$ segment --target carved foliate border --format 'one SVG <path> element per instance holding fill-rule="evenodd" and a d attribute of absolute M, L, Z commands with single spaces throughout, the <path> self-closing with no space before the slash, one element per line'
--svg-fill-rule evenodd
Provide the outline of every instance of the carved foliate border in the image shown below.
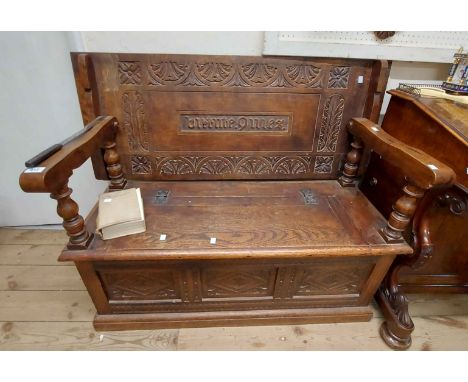
<path fill-rule="evenodd" d="M 324 88 L 325 68 L 308 63 L 260 63 L 256 62 L 250 63 L 229 63 L 210 61 L 201 63 L 187 62 L 179 62 L 172 60 L 166 60 L 147 64 L 143 62 L 133 61 L 118 61 L 119 85 L 145 85 L 157 87 L 166 86 L 195 87 L 235 87 L 242 88 L 257 87 L 280 88 Z M 147 75 L 148 80 L 143 80 L 143 72 Z"/>
<path fill-rule="evenodd" d="M 345 98 L 339 94 L 334 94 L 326 99 L 321 121 L 319 137 L 317 147 L 317 152 L 335 152 L 336 150 L 343 117 L 343 113 L 345 104 Z"/>
<path fill-rule="evenodd" d="M 325 175 L 332 174 L 338 155 L 320 155 L 302 154 L 280 155 L 260 155 L 256 154 L 246 155 L 209 155 L 192 153 L 185 155 L 162 155 L 153 157 L 144 155 L 132 155 L 128 157 L 128 167 L 133 175 L 150 175 L 158 177 L 172 177 L 197 175 L 220 176 L 241 176 L 305 175 L 312 174 Z"/>

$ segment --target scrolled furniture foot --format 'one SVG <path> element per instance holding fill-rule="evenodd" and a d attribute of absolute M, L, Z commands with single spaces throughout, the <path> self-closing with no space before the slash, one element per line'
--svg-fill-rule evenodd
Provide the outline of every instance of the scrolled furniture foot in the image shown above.
<path fill-rule="evenodd" d="M 391 268 L 384 282 L 376 293 L 375 297 L 384 315 L 385 320 L 380 327 L 380 334 L 385 343 L 394 350 L 407 350 L 412 344 L 411 335 L 414 330 L 414 324 L 409 314 L 408 307 L 408 301 L 405 295 L 401 293 L 398 286 L 397 277 L 400 266 L 398 265 Z"/>
<path fill-rule="evenodd" d="M 412 345 L 412 340 L 410 335 L 412 331 L 407 334 L 405 334 L 406 338 L 400 338 L 390 330 L 387 322 L 386 321 L 381 324 L 379 332 L 381 337 L 386 344 L 391 348 L 395 350 L 406 350 Z"/>

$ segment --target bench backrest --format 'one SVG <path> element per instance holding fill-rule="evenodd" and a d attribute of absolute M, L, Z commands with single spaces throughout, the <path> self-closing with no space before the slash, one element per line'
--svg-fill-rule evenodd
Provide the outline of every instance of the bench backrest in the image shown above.
<path fill-rule="evenodd" d="M 83 119 L 86 124 L 99 115 L 111 115 L 117 118 L 120 126 L 117 138 L 117 147 L 126 177 L 135 180 L 296 179 L 336 179 L 348 146 L 347 121 L 352 117 L 377 118 L 389 71 L 388 63 L 384 61 L 336 59 L 309 59 L 226 56 L 88 53 L 71 53 Z M 107 179 L 101 152 L 93 156 L 93 166 L 97 179 Z"/>

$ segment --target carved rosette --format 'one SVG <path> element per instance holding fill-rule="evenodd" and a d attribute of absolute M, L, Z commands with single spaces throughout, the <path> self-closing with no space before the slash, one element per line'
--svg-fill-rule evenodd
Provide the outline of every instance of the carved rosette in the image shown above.
<path fill-rule="evenodd" d="M 331 174 L 333 165 L 333 161 L 334 157 L 332 156 L 317 156 L 315 159 L 314 169 L 314 173 L 321 174 Z"/>
<path fill-rule="evenodd" d="M 132 173 L 135 174 L 151 174 L 151 168 L 152 170 L 151 162 L 149 158 L 144 156 L 133 156 L 131 159 L 131 163 Z"/>
<path fill-rule="evenodd" d="M 346 89 L 348 85 L 349 74 L 350 72 L 350 67 L 335 67 L 330 71 L 328 84 L 328 88 L 342 89 Z"/>
<path fill-rule="evenodd" d="M 142 81 L 142 71 L 139 62 L 127 62 L 121 61 L 123 62 L 119 62 L 118 68 L 120 84 L 125 85 L 141 85 Z"/>
<path fill-rule="evenodd" d="M 338 94 L 336 94 L 329 97 L 326 101 L 323 113 L 322 118 L 317 149 L 318 152 L 335 152 L 336 150 L 339 134 L 341 128 L 345 101 L 344 97 Z"/>
<path fill-rule="evenodd" d="M 127 134 L 129 146 L 133 150 L 140 150 L 149 151 L 149 134 L 148 127 L 146 122 L 145 107 L 142 95 L 138 92 L 127 92 L 122 95 L 123 125 Z"/>

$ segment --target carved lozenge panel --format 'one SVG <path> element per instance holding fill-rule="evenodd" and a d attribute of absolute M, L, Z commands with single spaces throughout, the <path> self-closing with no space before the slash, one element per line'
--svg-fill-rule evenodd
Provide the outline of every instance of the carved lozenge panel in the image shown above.
<path fill-rule="evenodd" d="M 202 275 L 203 297 L 207 298 L 226 297 L 253 297 L 272 296 L 276 271 L 275 268 L 235 267 L 230 269 L 222 268 L 210 268 L 202 270 Z"/>
<path fill-rule="evenodd" d="M 180 299 L 180 294 L 176 285 L 176 279 L 172 271 L 138 270 L 131 270 L 127 271 L 104 271 L 100 272 L 107 294 L 110 300 L 155 300 Z"/>
<path fill-rule="evenodd" d="M 302 269 L 302 275 L 298 281 L 296 290 L 293 294 L 297 296 L 326 295 L 349 294 L 359 294 L 365 281 L 369 276 L 374 264 L 366 264 L 344 266 L 340 267 L 329 265 L 310 267 L 306 267 Z"/>

